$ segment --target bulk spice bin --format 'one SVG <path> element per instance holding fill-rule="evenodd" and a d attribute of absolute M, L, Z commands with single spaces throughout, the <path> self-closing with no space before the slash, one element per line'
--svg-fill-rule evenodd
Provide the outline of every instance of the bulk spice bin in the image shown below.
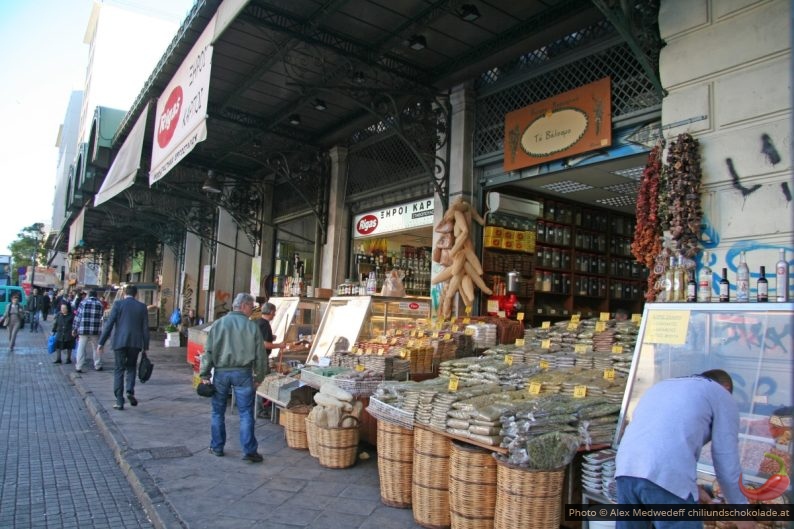
<path fill-rule="evenodd" d="M 399 508 L 407 508 L 411 506 L 412 496 L 413 461 L 414 437 L 412 429 L 407 428 L 379 420 L 377 426 L 377 444 L 378 466 L 381 500 L 387 506 Z"/>

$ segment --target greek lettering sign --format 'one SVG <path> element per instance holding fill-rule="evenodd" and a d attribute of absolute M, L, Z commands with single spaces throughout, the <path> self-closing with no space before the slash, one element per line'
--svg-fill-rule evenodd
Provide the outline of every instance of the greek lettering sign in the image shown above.
<path fill-rule="evenodd" d="M 158 99 L 155 120 L 151 167 L 149 175 L 150 186 L 158 181 L 194 148 L 196 144 L 207 139 L 206 117 L 210 79 L 212 54 L 212 39 L 214 35 L 216 17 L 214 17 L 200 36 L 168 85 Z"/>
<path fill-rule="evenodd" d="M 611 107 L 610 78 L 605 78 L 509 113 L 505 116 L 505 126 L 504 167 L 505 171 L 511 171 L 590 151 L 611 146 Z"/>
<path fill-rule="evenodd" d="M 355 216 L 353 234 L 354 238 L 360 238 L 373 236 L 426 226 L 433 226 L 434 200 L 430 198 L 360 214 Z"/>

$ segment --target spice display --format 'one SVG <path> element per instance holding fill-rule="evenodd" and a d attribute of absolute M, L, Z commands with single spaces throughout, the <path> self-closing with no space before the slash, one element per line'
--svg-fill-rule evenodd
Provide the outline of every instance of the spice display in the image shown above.
<path fill-rule="evenodd" d="M 763 484 L 756 488 L 750 489 L 746 488 L 740 475 L 739 482 L 739 486 L 743 494 L 751 501 L 767 501 L 776 499 L 784 493 L 788 488 L 790 484 L 790 479 L 786 470 L 786 465 L 782 458 L 774 454 L 767 452 L 764 456 L 777 462 L 779 467 L 777 472 L 773 475 Z"/>
<path fill-rule="evenodd" d="M 475 286 L 487 294 L 493 294 L 482 279 L 483 269 L 472 244 L 470 235 L 472 218 L 483 226 L 484 221 L 471 204 L 459 197 L 446 211 L 440 223 L 436 226 L 435 231 L 443 234 L 437 243 L 433 253 L 433 260 L 447 267 L 432 279 L 431 284 L 447 283 L 442 292 L 440 303 L 440 315 L 445 318 L 451 316 L 455 295 L 459 293 L 464 305 L 471 308 L 475 295 Z"/>
<path fill-rule="evenodd" d="M 655 258 L 661 251 L 661 229 L 658 216 L 661 166 L 661 146 L 656 145 L 651 151 L 643 173 L 637 198 L 635 234 L 631 245 L 632 254 L 638 262 L 647 267 L 650 272 L 648 282 L 645 299 L 649 301 L 655 300 L 658 293 L 656 289 L 658 274 L 654 272 Z"/>

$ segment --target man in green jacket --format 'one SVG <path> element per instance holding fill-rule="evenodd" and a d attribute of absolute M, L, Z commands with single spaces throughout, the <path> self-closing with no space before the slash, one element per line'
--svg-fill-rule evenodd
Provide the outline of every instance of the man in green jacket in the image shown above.
<path fill-rule="evenodd" d="M 255 463 L 261 462 L 264 458 L 257 452 L 258 444 L 254 434 L 254 400 L 255 396 L 254 375 L 259 382 L 267 373 L 268 368 L 267 357 L 260 331 L 256 323 L 249 319 L 254 307 L 254 297 L 244 293 L 240 293 L 235 296 L 232 307 L 232 311 L 212 324 L 206 343 L 205 351 L 201 358 L 200 376 L 202 385 L 210 382 L 211 372 L 214 368 L 213 382 L 217 391 L 212 398 L 211 435 L 210 453 L 217 456 L 223 456 L 226 439 L 225 414 L 229 389 L 233 388 L 239 414 L 240 426 L 240 443 L 244 454 L 243 459 Z"/>

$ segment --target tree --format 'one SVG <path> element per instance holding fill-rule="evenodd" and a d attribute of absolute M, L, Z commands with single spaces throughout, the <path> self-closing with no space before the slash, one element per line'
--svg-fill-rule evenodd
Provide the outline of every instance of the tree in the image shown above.
<path fill-rule="evenodd" d="M 47 252 L 42 243 L 45 237 L 44 223 L 35 223 L 22 229 L 17 235 L 17 240 L 10 243 L 8 247 L 11 252 L 13 264 L 11 277 L 12 276 L 12 284 L 19 284 L 18 269 L 22 267 L 33 266 L 46 260 Z M 35 263 L 32 261 L 35 253 Z"/>

